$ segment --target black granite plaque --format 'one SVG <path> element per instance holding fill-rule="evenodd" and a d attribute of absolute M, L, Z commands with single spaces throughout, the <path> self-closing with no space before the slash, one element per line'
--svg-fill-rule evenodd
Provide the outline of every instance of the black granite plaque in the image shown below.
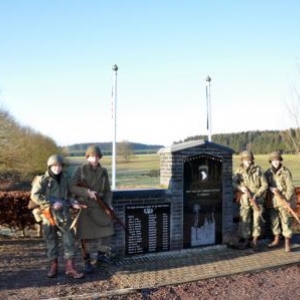
<path fill-rule="evenodd" d="M 184 232 L 183 236 L 184 248 L 194 247 L 215 244 L 220 244 L 222 241 L 222 159 L 206 154 L 198 154 L 198 155 L 187 157 L 184 162 L 184 175 L 183 179 L 184 183 L 184 205 L 183 209 L 184 217 Z"/>
<path fill-rule="evenodd" d="M 127 205 L 125 209 L 126 225 L 128 229 L 129 233 L 126 233 L 126 255 L 142 254 L 146 253 L 166 251 L 170 250 L 170 203 L 160 203 L 162 204 L 142 205 Z"/>

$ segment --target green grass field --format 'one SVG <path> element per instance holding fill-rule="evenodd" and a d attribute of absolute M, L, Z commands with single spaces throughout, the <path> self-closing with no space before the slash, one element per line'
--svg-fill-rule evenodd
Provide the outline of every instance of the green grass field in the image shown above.
<path fill-rule="evenodd" d="M 159 180 L 160 159 L 158 154 L 140 154 L 133 157 L 130 162 L 126 163 L 123 158 L 118 158 L 116 164 L 116 182 L 117 188 L 142 188 L 153 187 L 155 188 L 160 187 Z M 291 170 L 294 180 L 295 186 L 300 186 L 300 156 L 292 155 L 283 155 L 284 160 L 283 163 Z M 77 166 L 82 163 L 86 162 L 85 158 L 79 158 L 69 157 L 67 161 L 69 166 L 68 170 L 71 175 Z M 268 155 L 255 155 L 255 161 L 257 165 L 261 166 L 264 171 L 271 166 L 268 160 Z M 111 174 L 111 156 L 104 156 L 101 161 L 102 166 L 108 169 L 109 174 Z M 233 170 L 236 169 L 240 162 L 239 156 L 233 155 Z"/>
<path fill-rule="evenodd" d="M 159 156 L 156 154 L 140 154 L 138 155 L 134 155 L 130 161 L 126 163 L 123 158 L 117 158 L 116 165 L 116 184 L 117 188 L 123 189 L 130 188 L 146 188 L 151 187 L 156 188 L 160 187 L 159 173 L 160 165 Z M 69 164 L 68 170 L 71 175 L 79 164 L 87 162 L 84 157 L 80 158 L 69 157 L 67 160 L 68 166 Z M 111 174 L 112 162 L 112 156 L 103 156 L 100 162 L 103 167 L 107 168 L 109 175 Z"/>

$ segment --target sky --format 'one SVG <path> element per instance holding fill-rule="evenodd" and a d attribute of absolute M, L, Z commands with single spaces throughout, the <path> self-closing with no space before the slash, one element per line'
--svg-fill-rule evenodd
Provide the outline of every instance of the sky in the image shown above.
<path fill-rule="evenodd" d="M 115 140 L 167 146 L 191 136 L 208 134 L 207 125 L 207 114 L 206 77 L 210 76 L 211 134 L 261 130 L 283 130 L 295 125 L 288 111 L 296 97 L 293 88 L 299 84 L 300 28 L 300 0 L 290 0 L 240 1 L 236 0 L 211 1 L 189 0 L 182 1 L 92 0 L 0 0 L 0 106 L 11 114 L 20 125 L 28 127 L 51 138 L 61 147 L 79 143 L 109 142 Z M 117 77 L 115 122 L 112 117 L 112 86 Z M 118 67 L 117 76 L 112 68 L 116 63 Z"/>

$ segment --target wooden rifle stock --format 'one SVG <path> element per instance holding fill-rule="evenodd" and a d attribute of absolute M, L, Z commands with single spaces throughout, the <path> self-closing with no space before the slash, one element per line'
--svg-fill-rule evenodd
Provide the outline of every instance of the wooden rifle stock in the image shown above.
<path fill-rule="evenodd" d="M 260 217 L 263 222 L 265 222 L 264 217 L 263 219 L 262 213 L 259 206 L 258 206 L 256 202 L 253 198 L 253 196 L 249 190 L 247 188 L 247 193 L 246 191 L 249 200 L 253 207 L 253 209 L 254 209 L 259 212 L 260 212 Z"/>
<path fill-rule="evenodd" d="M 113 209 L 107 203 L 103 201 L 98 193 L 96 193 L 96 198 L 97 202 L 100 206 L 111 219 L 116 221 L 128 234 L 130 234 L 128 229 L 125 225 L 116 215 Z M 92 190 L 89 186 L 85 181 L 80 181 L 77 185 L 81 187 L 83 187 Z"/>
<path fill-rule="evenodd" d="M 276 189 L 277 190 L 274 190 L 275 197 L 276 195 L 277 197 L 284 208 L 296 219 L 299 224 L 300 224 L 300 220 L 298 216 L 295 211 L 291 208 L 285 197 L 280 191 Z"/>
<path fill-rule="evenodd" d="M 48 219 L 49 222 L 51 226 L 55 226 L 56 224 L 56 223 L 51 212 L 51 208 L 50 207 L 46 207 L 42 209 L 41 212 L 43 214 L 46 219 Z"/>

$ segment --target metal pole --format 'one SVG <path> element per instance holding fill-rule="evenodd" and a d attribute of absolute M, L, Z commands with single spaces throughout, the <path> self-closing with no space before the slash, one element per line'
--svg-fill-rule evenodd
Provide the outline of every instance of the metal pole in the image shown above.
<path fill-rule="evenodd" d="M 206 89 L 207 107 L 207 123 L 208 137 L 208 141 L 211 142 L 212 130 L 211 112 L 211 88 L 210 84 L 211 82 L 211 78 L 208 76 L 207 75 L 206 82 Z"/>
<path fill-rule="evenodd" d="M 118 67 L 115 63 L 115 65 L 113 65 L 112 70 L 114 71 L 113 78 L 113 93 L 112 98 L 113 122 L 113 134 L 112 153 L 112 189 L 115 189 L 116 187 L 116 130 L 117 124 L 116 120 L 117 100 L 117 75 Z"/>

